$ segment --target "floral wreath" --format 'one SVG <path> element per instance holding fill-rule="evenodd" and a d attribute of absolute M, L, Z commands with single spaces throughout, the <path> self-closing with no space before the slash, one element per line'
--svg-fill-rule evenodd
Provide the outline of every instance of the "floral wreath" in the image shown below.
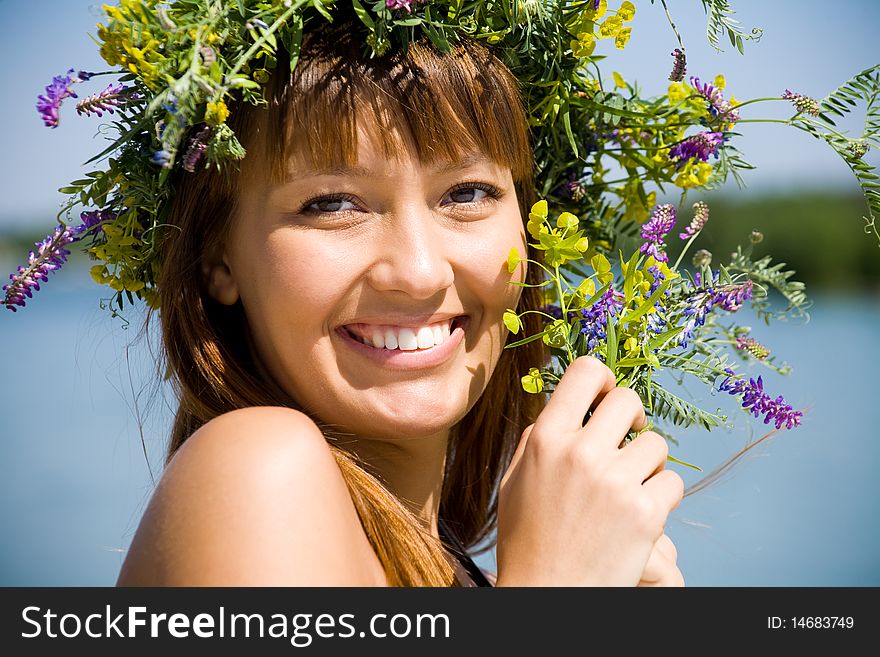
<path fill-rule="evenodd" d="M 405 48 L 421 33 L 445 53 L 463 36 L 485 42 L 519 79 L 532 132 L 539 200 L 529 215 L 528 232 L 544 255 L 546 305 L 536 311 L 545 319 L 543 331 L 509 344 L 508 349 L 541 338 L 553 356 L 550 366 L 522 373 L 521 386 L 532 394 L 551 390 L 568 364 L 584 353 L 599 357 L 615 372 L 618 382 L 640 392 L 651 417 L 680 425 L 718 426 L 728 419 L 678 396 L 655 379 L 659 370 L 673 371 L 739 397 L 745 410 L 778 428 L 798 426 L 803 412 L 764 391 L 762 379 L 737 376 L 732 357 L 787 371 L 745 328 L 722 321 L 749 301 L 764 319 L 805 312 L 809 304 L 803 287 L 768 256 L 752 257 L 763 236 L 754 231 L 727 264 L 712 268 L 712 254 L 701 248 L 692 255 L 690 270 L 680 265 L 709 219 L 709 207 L 701 200 L 692 205 L 693 218 L 677 235 L 684 245 L 670 265 L 667 240 L 677 221 L 676 207 L 655 202 L 666 184 L 682 189 L 682 206 L 689 190 L 711 189 L 751 167 L 732 143 L 744 106 L 761 101 L 788 100 L 796 113 L 786 122 L 830 144 L 855 174 L 868 202 L 865 231 L 880 240 L 875 218 L 880 212 L 879 178 L 864 158 L 871 145 L 880 148 L 880 65 L 864 70 L 820 101 L 786 89 L 778 98 L 742 102 L 726 97 L 723 75 L 708 82 L 686 75 L 688 65 L 682 40 L 670 17 L 670 27 L 678 46 L 671 53 L 668 94 L 646 99 L 617 73 L 604 79 L 595 46 L 604 39 L 624 50 L 631 36 L 636 7 L 627 0 L 613 8 L 604 0 L 202 0 L 121 0 L 117 6 L 103 6 L 107 23 L 97 25 L 101 56 L 114 69 L 102 72 L 70 71 L 53 79 L 36 105 L 46 127 L 58 127 L 62 102 L 95 77 L 113 75 L 116 81 L 75 103 L 78 115 L 111 115 L 118 138 L 89 161 L 105 164 L 59 190 L 70 198 L 58 215 L 64 218 L 5 284 L 3 304 L 14 312 L 67 260 L 69 245 L 81 241 L 93 262 L 91 277 L 114 290 L 108 306 L 113 314 L 138 298 L 157 308 L 157 257 L 174 170 L 222 169 L 246 155 L 228 123 L 228 99 L 264 104 L 263 89 L 283 51 L 296 67 L 304 27 L 311 21 L 330 20 L 344 8 L 355 13 L 362 24 L 366 57 L 381 56 L 392 48 Z M 742 52 L 745 41 L 760 39 L 761 31 L 742 32 L 726 0 L 700 0 L 708 16 L 708 39 L 717 49 L 723 35 Z M 868 104 L 864 132 L 853 139 L 838 130 L 830 115 L 847 115 L 859 101 Z M 509 309 L 503 320 L 513 334 L 522 330 L 521 314 Z M 783 311 L 772 310 L 767 296 L 774 287 L 788 303 Z M 514 249 L 507 260 L 512 273 L 523 259 Z M 78 207 L 79 221 L 68 221 Z M 557 212 L 551 219 L 548 198 Z"/>

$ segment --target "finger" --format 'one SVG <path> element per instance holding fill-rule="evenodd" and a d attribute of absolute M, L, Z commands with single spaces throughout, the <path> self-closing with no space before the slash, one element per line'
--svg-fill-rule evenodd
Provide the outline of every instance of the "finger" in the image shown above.
<path fill-rule="evenodd" d="M 643 482 L 664 469 L 668 453 L 668 445 L 663 437 L 653 431 L 646 431 L 635 438 L 621 449 L 620 456 L 621 466 L 634 478 L 639 476 L 639 481 Z"/>
<path fill-rule="evenodd" d="M 613 389 L 616 384 L 614 376 L 610 369 L 596 358 L 589 356 L 580 356 L 569 365 L 556 387 L 536 423 L 540 426 L 541 431 L 556 432 L 579 430 L 584 426 L 584 419 L 597 397 Z"/>
<path fill-rule="evenodd" d="M 633 389 L 622 387 L 617 387 L 607 392 L 604 398 L 594 410 L 585 428 L 591 440 L 595 440 L 616 449 L 630 430 L 639 431 L 647 425 L 646 413 L 642 402 L 638 394 Z"/>
<path fill-rule="evenodd" d="M 667 561 L 675 563 L 677 559 L 677 550 L 672 540 L 664 533 L 655 543 L 655 549 L 660 552 Z"/>
<path fill-rule="evenodd" d="M 680 570 L 676 567 L 677 552 L 673 543 L 667 535 L 663 534 L 656 542 L 653 548 L 641 577 L 640 586 L 683 586 L 684 582 Z"/>
<path fill-rule="evenodd" d="M 684 488 L 684 484 L 682 478 L 672 470 L 665 469 L 654 475 L 649 478 L 642 484 L 644 489 L 666 509 L 670 512 L 677 508 L 683 498 Z"/>
<path fill-rule="evenodd" d="M 522 433 L 520 440 L 512 458 L 511 462 L 501 480 L 501 487 L 503 487 L 506 482 L 516 469 L 521 459 L 528 441 L 529 436 L 535 424 L 530 424 Z"/>
<path fill-rule="evenodd" d="M 662 579 L 666 570 L 669 568 L 669 563 L 664 554 L 658 550 L 655 544 L 649 556 L 642 574 L 640 584 L 642 586 L 657 586 Z"/>

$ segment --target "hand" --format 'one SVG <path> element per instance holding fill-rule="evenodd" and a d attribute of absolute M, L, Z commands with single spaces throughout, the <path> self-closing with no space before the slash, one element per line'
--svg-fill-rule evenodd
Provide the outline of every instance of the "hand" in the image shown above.
<path fill-rule="evenodd" d="M 665 469 L 668 448 L 663 437 L 647 430 L 621 449 L 620 445 L 630 429 L 639 430 L 646 426 L 645 410 L 637 393 L 630 389 L 617 387 L 611 370 L 594 357 L 581 356 L 569 366 L 534 425 L 527 427 L 500 485 L 497 558 L 499 586 L 557 585 L 562 586 L 634 586 L 641 581 L 655 545 L 662 536 L 667 516 L 683 499 L 683 482 L 677 474 Z M 594 413 L 586 424 L 582 421 L 591 407 Z"/>
<path fill-rule="evenodd" d="M 677 553 L 674 542 L 664 533 L 655 544 L 653 548 L 638 586 L 643 587 L 681 587 L 685 585 L 682 574 L 676 565 Z"/>

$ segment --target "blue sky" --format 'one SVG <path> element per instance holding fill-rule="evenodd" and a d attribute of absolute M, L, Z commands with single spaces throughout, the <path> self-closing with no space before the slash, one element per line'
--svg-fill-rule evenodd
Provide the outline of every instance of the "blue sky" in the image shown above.
<path fill-rule="evenodd" d="M 71 102 L 62 109 L 60 127 L 45 129 L 34 107 L 37 94 L 57 75 L 70 68 L 99 71 L 106 68 L 89 36 L 102 19 L 101 3 L 82 0 L 0 0 L 0 73 L 5 84 L 0 119 L 5 131 L 7 156 L 0 161 L 0 175 L 5 189 L 0 202 L 0 229 L 29 226 L 50 229 L 63 197 L 56 189 L 81 176 L 83 163 L 103 147 L 99 119 L 78 117 Z M 832 4 L 818 0 L 732 1 L 743 27 L 761 26 L 765 33 L 759 44 L 749 44 L 743 57 L 725 42 L 725 52 L 718 54 L 706 43 L 705 18 L 700 0 L 669 0 L 670 9 L 684 38 L 689 57 L 689 73 L 707 80 L 722 71 L 728 79 L 728 91 L 741 100 L 780 94 L 786 87 L 820 98 L 854 74 L 880 61 L 880 49 L 871 30 L 880 23 L 880 3 L 863 0 L 842 1 Z M 858 190 L 843 162 L 823 144 L 794 129 L 778 125 L 749 124 L 737 144 L 750 162 L 760 168 L 746 177 L 751 193 L 765 190 L 786 191 L 802 188 L 828 187 Z M 671 63 L 669 53 L 676 44 L 661 5 L 638 0 L 632 40 L 622 54 L 607 41 L 601 42 L 598 51 L 610 55 L 602 68 L 621 72 L 628 81 L 638 81 L 649 94 L 664 92 Z M 784 117 L 789 109 L 785 103 L 762 104 L 743 118 Z M 104 77 L 82 85 L 80 95 L 97 92 L 109 82 Z"/>

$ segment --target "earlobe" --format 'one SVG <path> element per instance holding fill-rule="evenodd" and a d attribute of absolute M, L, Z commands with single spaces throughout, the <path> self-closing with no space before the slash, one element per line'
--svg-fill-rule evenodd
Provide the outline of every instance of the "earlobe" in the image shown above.
<path fill-rule="evenodd" d="M 206 280 L 208 292 L 213 299 L 224 305 L 233 305 L 239 300 L 239 293 L 236 281 L 229 267 L 224 258 L 217 261 L 211 262 L 205 262 L 203 266 L 203 274 Z"/>

